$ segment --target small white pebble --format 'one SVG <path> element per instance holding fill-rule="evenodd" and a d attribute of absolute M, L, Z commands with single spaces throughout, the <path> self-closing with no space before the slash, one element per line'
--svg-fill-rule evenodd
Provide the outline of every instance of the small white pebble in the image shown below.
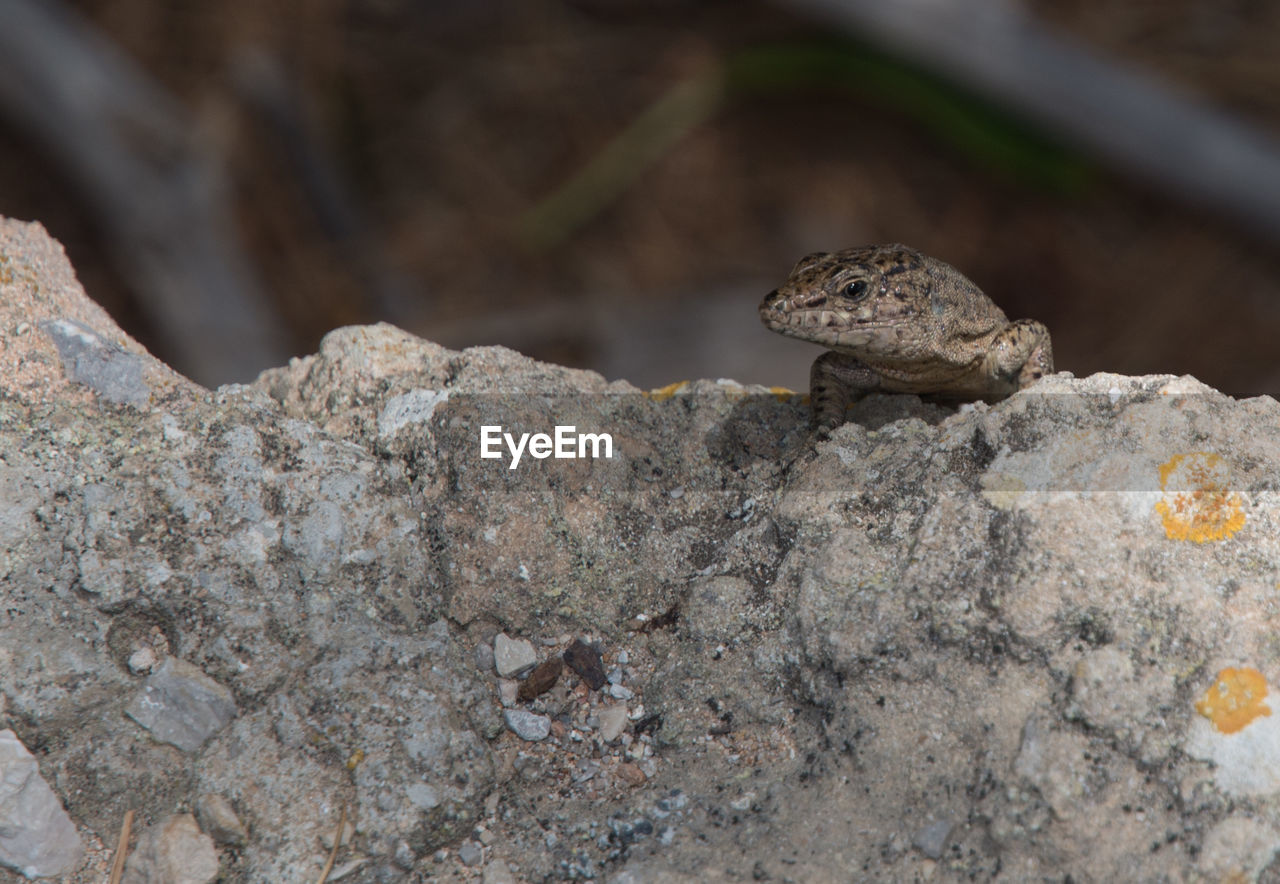
<path fill-rule="evenodd" d="M 144 646 L 133 652 L 127 662 L 128 668 L 135 674 L 149 673 L 158 661 L 154 649 L 149 646 Z"/>

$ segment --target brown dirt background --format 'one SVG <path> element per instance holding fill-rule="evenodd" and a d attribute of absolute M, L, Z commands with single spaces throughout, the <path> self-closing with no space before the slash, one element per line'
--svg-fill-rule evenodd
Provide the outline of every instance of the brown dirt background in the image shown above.
<path fill-rule="evenodd" d="M 1041 318 L 1053 332 L 1058 367 L 1076 372 L 1189 373 L 1236 396 L 1280 391 L 1275 345 L 1280 328 L 1280 250 L 1215 217 L 1097 167 L 1087 186 L 1067 192 L 1041 187 L 961 154 L 894 103 L 841 89 L 804 88 L 736 100 L 682 139 L 589 223 L 549 250 L 529 250 L 516 235 L 518 222 L 660 96 L 744 47 L 825 36 L 818 26 L 766 3 L 675 0 L 503 0 L 434 4 L 394 0 L 228 0 L 215 4 L 128 0 L 83 0 L 75 5 L 182 101 L 229 159 L 242 235 L 300 354 L 314 351 L 321 334 L 338 325 L 389 319 L 448 346 L 504 342 L 539 358 L 605 370 L 651 386 L 679 379 L 683 371 L 799 386 L 815 351 L 800 345 L 778 352 L 762 330 L 725 335 L 687 326 L 691 300 L 719 303 L 750 326 L 758 300 L 806 252 L 876 241 L 905 241 L 957 265 L 1012 315 Z M 1280 136 L 1280 5 L 1266 2 L 1038 0 L 1023 5 L 1106 55 L 1133 63 Z M 404 280 L 403 298 L 388 311 L 326 238 L 279 145 L 234 90 L 235 60 L 246 47 L 265 49 L 281 61 L 299 89 L 308 123 L 342 172 L 378 260 Z M 21 134 L 0 128 L 0 214 L 42 221 L 66 246 L 87 290 L 134 336 L 181 370 L 182 342 L 156 340 L 77 193 Z M 719 324 L 714 310 L 695 321 Z"/>

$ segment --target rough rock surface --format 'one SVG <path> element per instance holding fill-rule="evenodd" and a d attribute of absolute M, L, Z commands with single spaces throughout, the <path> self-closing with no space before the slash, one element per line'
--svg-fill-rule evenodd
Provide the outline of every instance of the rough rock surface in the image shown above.
<path fill-rule="evenodd" d="M 32 877 L 72 873 L 79 865 L 85 855 L 74 826 L 53 791 L 40 775 L 35 758 L 17 738 L 12 730 L 0 730 L 0 865 Z"/>
<path fill-rule="evenodd" d="M 341 838 L 333 880 L 718 880 L 1251 879 L 1276 875 L 1280 830 L 1280 729 L 1268 688 L 1280 675 L 1280 406 L 1268 397 L 1236 402 L 1186 377 L 1055 376 L 996 405 L 945 409 L 908 396 L 869 396 L 828 442 L 811 445 L 803 403 L 763 389 L 702 381 L 652 394 L 490 347 L 454 353 L 386 326 L 337 330 L 310 356 L 243 386 L 205 392 L 156 363 L 83 296 L 59 250 L 36 225 L 0 224 L 0 574 L 0 727 L 15 731 L 87 842 L 113 843 L 126 808 L 148 838 L 176 818 L 231 881 L 316 881 L 335 838 Z M 492 648 L 499 633 L 530 644 L 539 662 L 575 649 L 555 686 L 512 707 L 550 721 L 546 739 L 528 743 L 506 726 Z M 528 441 L 519 462 L 500 438 L 495 459 L 481 457 L 482 426 L 549 434 L 557 424 L 612 436 L 612 458 L 539 459 Z M 145 727 L 130 710 L 162 671 L 186 680 Z M 586 647 L 602 653 L 603 674 L 591 689 L 575 667 Z"/>

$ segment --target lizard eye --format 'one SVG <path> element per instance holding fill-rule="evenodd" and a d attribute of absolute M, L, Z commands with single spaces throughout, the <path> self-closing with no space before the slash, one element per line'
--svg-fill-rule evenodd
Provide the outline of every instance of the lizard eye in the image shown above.
<path fill-rule="evenodd" d="M 866 296 L 868 288 L 867 280 L 859 279 L 851 282 L 845 287 L 843 294 L 852 300 L 859 300 Z"/>

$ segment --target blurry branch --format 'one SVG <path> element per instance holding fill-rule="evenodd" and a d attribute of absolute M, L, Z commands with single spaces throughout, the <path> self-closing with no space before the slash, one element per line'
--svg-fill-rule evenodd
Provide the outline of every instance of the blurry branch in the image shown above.
<path fill-rule="evenodd" d="M 368 300 L 364 311 L 394 321 L 406 318 L 406 305 L 419 300 L 411 283 L 385 260 L 381 247 L 358 210 L 339 168 L 308 120 L 302 95 L 277 58 L 263 50 L 250 49 L 239 53 L 234 60 L 232 80 L 239 98 L 252 110 L 272 137 L 272 146 L 278 150 L 284 166 L 295 178 L 322 236 L 333 245 L 345 265 L 360 284 L 356 290 Z"/>
<path fill-rule="evenodd" d="M 908 115 L 978 163 L 1000 175 L 1018 177 L 1043 188 L 1065 191 L 1081 190 L 1091 171 L 1083 160 L 1034 133 L 1009 116 L 973 100 L 970 96 L 873 49 L 852 43 L 810 42 L 759 46 L 733 53 L 720 65 L 671 89 L 635 120 L 581 170 L 527 213 L 520 223 L 520 239 L 528 248 L 543 250 L 557 246 L 607 206 L 689 132 L 710 119 L 732 100 L 773 94 L 792 95 L 801 91 L 838 88 L 857 93 L 862 101 L 885 104 L 890 110 Z"/>
<path fill-rule="evenodd" d="M 178 367 L 205 385 L 250 378 L 263 368 L 285 361 L 285 333 L 266 305 L 261 288 L 236 238 L 226 185 L 216 158 L 199 140 L 185 110 L 95 30 L 57 0 L 0 0 L 0 115 L 25 136 L 41 144 L 88 199 L 128 281 L 154 324 L 170 345 Z"/>
<path fill-rule="evenodd" d="M 1099 157 L 1183 200 L 1208 206 L 1234 218 L 1258 235 L 1280 241 L 1280 145 L 1228 116 L 1178 96 L 1159 83 L 1091 54 L 1086 48 L 1057 37 L 1001 0 L 774 0 L 780 4 L 829 19 L 866 45 L 795 44 L 756 47 L 730 55 L 721 66 L 679 84 L 645 111 L 573 177 L 524 215 L 518 232 L 522 243 L 535 250 L 549 249 L 564 241 L 614 200 L 690 131 L 708 121 L 732 98 L 835 86 L 855 90 L 862 100 L 883 103 L 931 128 L 938 137 L 998 174 L 1016 176 L 1041 187 L 1070 192 L 1086 186 L 1093 168 L 1080 154 Z"/>
<path fill-rule="evenodd" d="M 716 71 L 682 82 L 648 109 L 557 191 L 526 213 L 519 224 L 519 237 L 526 246 L 536 251 L 548 249 L 561 242 L 617 198 L 645 170 L 667 153 L 680 139 L 715 113 L 722 105 L 724 79 L 722 71 Z"/>
<path fill-rule="evenodd" d="M 1025 116 L 1068 143 L 1080 146 L 1173 195 L 1230 214 L 1261 236 L 1280 241 L 1280 144 L 1225 114 L 1180 96 L 1156 81 L 1095 55 L 1086 47 L 1055 35 L 1003 0 L 774 0 L 792 10 L 816 15 L 863 39 L 947 77 L 976 94 Z"/>

